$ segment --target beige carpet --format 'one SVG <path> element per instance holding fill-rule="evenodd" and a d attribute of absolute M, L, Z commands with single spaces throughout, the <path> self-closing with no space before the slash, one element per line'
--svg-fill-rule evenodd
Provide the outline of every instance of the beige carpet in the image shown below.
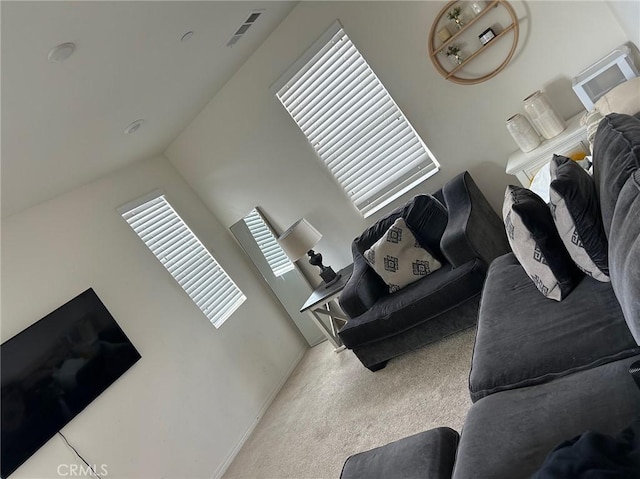
<path fill-rule="evenodd" d="M 224 475 L 228 479 L 268 478 L 273 479 L 296 478 L 339 478 L 343 463 L 348 456 L 430 428 L 448 426 L 460 431 L 469 406 L 468 379 L 475 329 L 471 329 L 390 361 L 385 369 L 373 374 L 363 367 L 349 350 L 335 354 L 327 341 L 308 351 Z"/>

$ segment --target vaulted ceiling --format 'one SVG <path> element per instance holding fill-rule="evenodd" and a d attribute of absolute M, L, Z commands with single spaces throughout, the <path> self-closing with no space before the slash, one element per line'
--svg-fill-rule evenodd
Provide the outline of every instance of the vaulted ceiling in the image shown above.
<path fill-rule="evenodd" d="M 168 145 L 189 123 L 279 24 L 297 3 L 292 1 L 226 1 L 166 2 L 162 1 L 102 2 L 3 2 L 1 6 L 1 184 L 2 216 L 7 216 L 73 189 L 132 162 L 162 153 Z M 75 42 L 77 50 L 63 62 L 47 61 L 50 50 L 63 42 Z M 225 45 L 252 13 L 262 13 L 241 38 L 231 47 Z M 134 134 L 124 134 L 126 127 L 139 118 L 146 121 Z M 182 39 L 186 32 L 193 32 L 189 39 Z"/>

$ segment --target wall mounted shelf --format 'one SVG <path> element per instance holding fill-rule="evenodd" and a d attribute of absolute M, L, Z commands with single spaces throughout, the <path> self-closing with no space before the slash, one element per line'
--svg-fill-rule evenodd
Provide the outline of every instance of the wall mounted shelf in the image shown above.
<path fill-rule="evenodd" d="M 438 14 L 432 25 L 429 37 L 429 56 L 437 71 L 447 80 L 460 84 L 468 85 L 480 83 L 488 80 L 496 75 L 504 69 L 513 57 L 518 43 L 519 35 L 519 22 L 513 7 L 505 0 L 494 0 L 488 3 L 484 9 L 469 20 L 454 34 L 443 42 L 438 39 L 437 32 L 446 25 L 445 21 L 448 13 L 457 6 L 464 5 L 459 0 L 455 0 L 446 4 Z M 484 45 L 479 44 L 478 48 L 468 56 L 458 65 L 448 67 L 441 60 L 446 48 L 453 45 L 456 40 L 460 41 L 464 33 L 481 20 L 489 13 L 497 8 L 504 8 L 509 16 L 511 23 L 504 28 L 492 39 Z M 493 46 L 501 39 L 507 37 L 511 33 L 512 43 L 511 47 L 503 60 L 497 67 L 485 74 L 474 76 L 458 76 L 459 72 L 463 71 L 465 67 Z"/>

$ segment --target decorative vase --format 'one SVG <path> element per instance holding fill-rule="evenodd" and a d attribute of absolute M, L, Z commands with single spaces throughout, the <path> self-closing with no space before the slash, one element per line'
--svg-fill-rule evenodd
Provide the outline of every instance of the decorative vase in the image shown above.
<path fill-rule="evenodd" d="M 455 65 L 460 65 L 463 63 L 464 59 L 462 58 L 462 54 L 460 48 L 455 45 L 450 45 L 452 46 L 449 46 L 446 52 L 446 56 L 448 57 L 452 57 L 453 60 Z"/>
<path fill-rule="evenodd" d="M 544 93 L 537 91 L 524 99 L 524 107 L 525 111 L 531 120 L 534 126 L 541 135 L 546 139 L 550 139 L 561 133 L 566 127 L 564 120 L 559 115 L 555 110 Z"/>
<path fill-rule="evenodd" d="M 515 114 L 506 121 L 507 129 L 519 147 L 524 152 L 529 152 L 536 148 L 541 142 L 540 137 L 524 115 L 519 114 Z"/>
<path fill-rule="evenodd" d="M 458 30 L 462 29 L 462 28 L 465 24 L 463 19 L 462 18 L 462 11 L 460 7 L 455 7 L 452 11 L 448 13 L 448 19 L 452 20 Z"/>

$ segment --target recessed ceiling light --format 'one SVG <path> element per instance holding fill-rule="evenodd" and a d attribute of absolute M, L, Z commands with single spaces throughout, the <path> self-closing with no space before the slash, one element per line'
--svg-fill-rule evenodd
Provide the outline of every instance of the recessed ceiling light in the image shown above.
<path fill-rule="evenodd" d="M 194 36 L 194 32 L 192 31 L 188 31 L 182 36 L 180 41 L 183 42 L 189 41 Z"/>
<path fill-rule="evenodd" d="M 51 50 L 48 55 L 48 60 L 51 62 L 61 62 L 65 60 L 71 56 L 74 52 L 76 48 L 75 44 L 71 42 L 67 42 L 58 45 Z"/>
<path fill-rule="evenodd" d="M 144 122 L 146 120 L 142 119 L 138 119 L 125 128 L 124 133 L 129 135 L 135 133 L 141 126 Z"/>

